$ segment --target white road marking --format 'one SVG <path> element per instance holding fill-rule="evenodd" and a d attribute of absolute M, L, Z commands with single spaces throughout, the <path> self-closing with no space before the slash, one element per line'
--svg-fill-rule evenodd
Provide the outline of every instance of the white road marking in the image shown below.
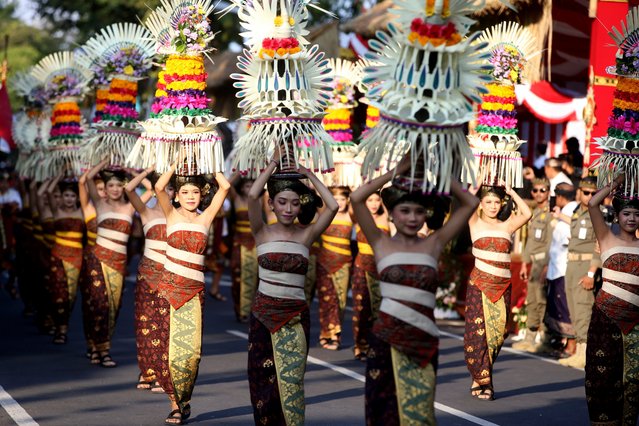
<path fill-rule="evenodd" d="M 437 402 L 435 402 L 435 408 L 439 410 L 460 418 L 472 423 L 482 426 L 499 426 L 498 424 L 485 420 L 467 413 L 445 405 Z M 365 376 L 353 371 L 322 360 L 309 355 L 308 358 L 308 362 L 334 371 L 359 381 L 365 384 Z M 226 330 L 229 334 L 248 340 L 248 334 L 234 330 Z"/>
<path fill-rule="evenodd" d="M 19 426 L 38 426 L 38 423 L 34 421 L 32 417 L 12 398 L 10 394 L 6 392 L 2 386 L 0 386 L 0 405 L 9 415 L 15 422 Z"/>

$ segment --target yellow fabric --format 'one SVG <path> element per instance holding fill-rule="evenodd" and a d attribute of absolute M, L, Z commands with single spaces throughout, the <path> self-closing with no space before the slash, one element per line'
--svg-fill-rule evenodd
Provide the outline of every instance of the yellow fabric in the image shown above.
<path fill-rule="evenodd" d="M 358 243 L 358 249 L 359 253 L 367 255 L 374 255 L 373 249 L 372 248 L 369 244 L 365 243 Z"/>
<path fill-rule="evenodd" d="M 482 291 L 482 302 L 485 321 L 486 339 L 488 348 L 488 352 L 491 365 L 493 364 L 497 357 L 504 342 L 504 337 L 506 329 L 507 314 L 506 311 L 505 301 L 503 295 L 497 302 L 493 303 Z"/>
<path fill-rule="evenodd" d="M 83 247 L 81 242 L 71 241 L 62 238 L 56 237 L 55 239 L 55 243 L 61 245 L 76 248 L 81 248 Z"/>
<path fill-rule="evenodd" d="M 78 285 L 80 274 L 80 270 L 70 263 L 66 261 L 62 260 L 62 261 L 67 279 L 68 292 L 69 296 L 69 307 L 71 310 L 75 302 L 77 293 Z"/>
<path fill-rule="evenodd" d="M 351 255 L 351 253 L 350 249 L 346 249 L 342 248 L 329 244 L 323 244 L 323 248 L 324 248 L 335 253 L 346 255 Z"/>
<path fill-rule="evenodd" d="M 425 425 L 436 425 L 434 407 L 436 378 L 433 366 L 429 364 L 425 367 L 421 367 L 407 356 L 393 347 L 391 347 L 391 356 L 396 389 L 396 394 L 400 426 Z"/>
<path fill-rule="evenodd" d="M 70 231 L 56 231 L 55 233 L 56 237 L 67 238 L 80 238 L 84 237 L 82 232 Z"/>
<path fill-rule="evenodd" d="M 350 240 L 346 238 L 341 237 L 337 237 L 325 235 L 322 235 L 321 238 L 323 242 L 335 243 L 336 244 L 348 245 L 350 244 Z"/>
<path fill-rule="evenodd" d="M 250 227 L 236 226 L 236 230 L 237 232 L 246 233 L 250 233 L 251 231 Z"/>
<path fill-rule="evenodd" d="M 117 315 L 121 302 L 121 298 L 122 294 L 124 277 L 114 269 L 103 263 L 101 263 L 103 276 L 104 276 L 109 304 L 109 333 L 111 337 L 115 328 L 115 326 Z"/>
<path fill-rule="evenodd" d="M 258 284 L 258 274 L 257 249 L 254 245 L 253 249 L 249 249 L 244 246 L 240 246 L 240 257 L 241 261 L 240 272 L 240 299 L 239 306 L 240 316 L 249 318 L 253 301 Z"/>

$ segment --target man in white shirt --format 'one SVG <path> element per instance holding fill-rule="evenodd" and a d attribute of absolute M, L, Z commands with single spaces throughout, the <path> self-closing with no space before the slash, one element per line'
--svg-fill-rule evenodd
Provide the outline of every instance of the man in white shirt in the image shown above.
<path fill-rule="evenodd" d="M 550 331 L 568 340 L 560 357 L 568 357 L 574 353 L 576 346 L 574 329 L 571 323 L 569 313 L 565 289 L 565 277 L 568 259 L 568 245 L 571 233 L 569 219 L 579 204 L 575 201 L 576 189 L 568 183 L 558 183 L 556 190 L 556 204 L 553 214 L 555 222 L 550 245 L 548 268 L 546 276 L 548 291 L 546 314 L 544 321 Z"/>
<path fill-rule="evenodd" d="M 559 159 L 555 158 L 550 158 L 545 161 L 544 166 L 544 172 L 550 183 L 550 197 L 556 197 L 555 190 L 558 184 L 562 183 L 566 183 L 572 185 L 572 181 L 570 179 L 562 170 L 562 163 Z"/>

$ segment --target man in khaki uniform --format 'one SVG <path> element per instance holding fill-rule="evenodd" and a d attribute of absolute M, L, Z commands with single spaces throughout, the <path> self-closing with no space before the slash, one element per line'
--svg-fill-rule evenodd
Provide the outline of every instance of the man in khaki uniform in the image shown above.
<path fill-rule="evenodd" d="M 601 265 L 600 257 L 596 250 L 596 239 L 588 210 L 588 204 L 593 194 L 597 191 L 596 178 L 592 177 L 587 177 L 580 182 L 578 196 L 580 204 L 573 214 L 570 222 L 571 236 L 568 248 L 568 262 L 566 274 L 566 292 L 571 321 L 575 329 L 577 348 L 575 354 L 568 358 L 559 360 L 560 364 L 576 368 L 584 368 L 586 361 L 586 351 L 587 335 L 590 322 L 592 307 L 594 303 L 594 277 L 597 270 Z"/>
<path fill-rule="evenodd" d="M 552 217 L 549 206 L 549 181 L 545 179 L 534 179 L 531 193 L 537 205 L 533 211 L 533 215 L 527 226 L 525 247 L 522 253 L 522 264 L 520 272 L 521 279 L 527 282 L 526 310 L 527 314 L 526 326 L 527 328 L 524 340 L 513 344 L 512 348 L 532 352 L 537 352 L 543 349 L 545 331 L 544 318 L 546 307 L 545 273 L 548 263 L 548 252 L 552 234 L 550 224 Z"/>

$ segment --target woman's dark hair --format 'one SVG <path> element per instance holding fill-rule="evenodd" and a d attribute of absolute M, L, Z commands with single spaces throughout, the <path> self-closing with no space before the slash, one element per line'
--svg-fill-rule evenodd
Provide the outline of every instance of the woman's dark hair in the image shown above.
<path fill-rule="evenodd" d="M 451 201 L 450 197 L 433 195 L 434 196 L 429 197 L 432 204 L 430 209 L 432 209 L 432 215 L 427 215 L 426 222 L 428 229 L 433 230 L 438 230 L 443 226 L 446 216 L 450 209 Z"/>
<path fill-rule="evenodd" d="M 115 179 L 123 183 L 127 183 L 127 175 L 124 170 L 112 169 L 103 169 L 98 172 L 100 177 L 106 185 L 110 180 Z"/>
<path fill-rule="evenodd" d="M 481 200 L 487 196 L 492 195 L 499 198 L 502 202 L 501 208 L 497 215 L 497 220 L 504 221 L 508 219 L 512 213 L 514 207 L 512 199 L 507 195 L 505 190 L 503 187 L 489 186 L 482 186 L 478 194 L 479 199 Z"/>
<path fill-rule="evenodd" d="M 244 185 L 245 183 L 250 182 L 254 182 L 254 179 L 251 179 L 242 177 L 238 179 L 233 186 L 236 193 L 239 194 L 241 193 L 241 189 Z"/>
<path fill-rule="evenodd" d="M 382 190 L 380 195 L 384 204 L 390 213 L 398 204 L 410 202 L 418 204 L 428 209 L 430 205 L 429 200 L 429 195 L 418 191 L 411 192 L 394 185 L 392 185 L 383 189 Z"/>
<path fill-rule="evenodd" d="M 329 188 L 331 192 L 334 196 L 339 195 L 343 196 L 344 197 L 349 198 L 351 193 L 351 189 L 349 187 L 345 186 L 334 186 L 336 187 L 331 187 Z"/>
<path fill-rule="evenodd" d="M 214 179 L 210 179 L 204 175 L 182 176 L 175 175 L 171 181 L 172 185 L 175 189 L 177 195 L 183 186 L 190 185 L 197 187 L 201 193 L 201 200 L 198 209 L 203 210 L 208 207 L 218 189 L 217 183 Z"/>
<path fill-rule="evenodd" d="M 152 172 L 147 174 L 146 178 L 149 180 L 153 188 L 154 187 L 157 182 L 160 176 L 160 174 L 155 171 Z"/>
<path fill-rule="evenodd" d="M 71 191 L 77 195 L 75 196 L 79 196 L 78 182 L 74 181 L 62 181 L 58 183 L 58 187 L 60 191 L 60 193 L 62 193 L 66 191 Z"/>
<path fill-rule="evenodd" d="M 616 215 L 619 215 L 622 210 L 628 208 L 635 209 L 639 210 L 639 199 L 635 198 L 627 198 L 615 196 L 612 201 L 612 204 Z"/>
<path fill-rule="evenodd" d="M 299 195 L 300 199 L 300 212 L 298 215 L 298 221 L 303 225 L 309 225 L 317 213 L 317 209 L 323 206 L 323 202 L 316 192 L 303 183 L 298 179 L 284 179 L 270 178 L 267 183 L 267 190 L 270 198 L 274 200 L 276 195 L 281 192 L 287 190 L 292 191 Z"/>

